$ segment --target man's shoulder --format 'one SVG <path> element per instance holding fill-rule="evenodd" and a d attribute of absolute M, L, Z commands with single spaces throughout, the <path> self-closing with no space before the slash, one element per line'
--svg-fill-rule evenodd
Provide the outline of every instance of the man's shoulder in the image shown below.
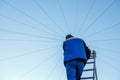
<path fill-rule="evenodd" d="M 75 37 L 71 38 L 70 38 L 64 41 L 65 42 L 72 41 L 76 40 L 83 41 L 83 39 Z"/>

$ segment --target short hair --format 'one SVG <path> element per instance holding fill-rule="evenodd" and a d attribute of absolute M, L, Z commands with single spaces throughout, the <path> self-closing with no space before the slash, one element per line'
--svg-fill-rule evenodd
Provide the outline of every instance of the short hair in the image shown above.
<path fill-rule="evenodd" d="M 67 36 L 66 34 L 66 39 L 68 39 L 74 37 L 73 35 L 69 34 Z"/>

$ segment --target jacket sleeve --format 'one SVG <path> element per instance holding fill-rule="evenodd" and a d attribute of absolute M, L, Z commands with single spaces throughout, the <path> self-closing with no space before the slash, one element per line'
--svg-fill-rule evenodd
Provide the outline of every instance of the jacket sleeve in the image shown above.
<path fill-rule="evenodd" d="M 87 46 L 85 42 L 84 43 L 85 51 L 86 51 L 87 61 L 90 57 L 91 51 Z"/>

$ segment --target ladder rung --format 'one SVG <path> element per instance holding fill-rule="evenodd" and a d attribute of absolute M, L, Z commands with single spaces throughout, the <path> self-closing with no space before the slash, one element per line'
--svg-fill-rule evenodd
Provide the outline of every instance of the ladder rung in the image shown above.
<path fill-rule="evenodd" d="M 95 59 L 92 57 L 88 58 L 91 59 Z"/>
<path fill-rule="evenodd" d="M 93 71 L 95 69 L 85 69 L 82 71 Z"/>
<path fill-rule="evenodd" d="M 95 62 L 93 62 L 88 62 L 85 64 L 91 64 Z"/>
<path fill-rule="evenodd" d="M 80 79 L 93 79 L 95 77 L 83 77 Z"/>

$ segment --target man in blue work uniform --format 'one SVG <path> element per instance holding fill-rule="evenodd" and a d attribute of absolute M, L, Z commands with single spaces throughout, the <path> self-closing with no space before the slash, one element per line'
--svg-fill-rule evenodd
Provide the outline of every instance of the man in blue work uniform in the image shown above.
<path fill-rule="evenodd" d="M 63 44 L 64 56 L 64 64 L 66 69 L 67 77 L 68 80 L 80 80 L 83 70 L 84 67 L 86 63 L 90 56 L 91 51 L 90 50 L 86 45 L 84 41 L 82 39 L 78 38 L 75 37 L 70 34 L 69 33 L 66 37 L 66 39 Z"/>

